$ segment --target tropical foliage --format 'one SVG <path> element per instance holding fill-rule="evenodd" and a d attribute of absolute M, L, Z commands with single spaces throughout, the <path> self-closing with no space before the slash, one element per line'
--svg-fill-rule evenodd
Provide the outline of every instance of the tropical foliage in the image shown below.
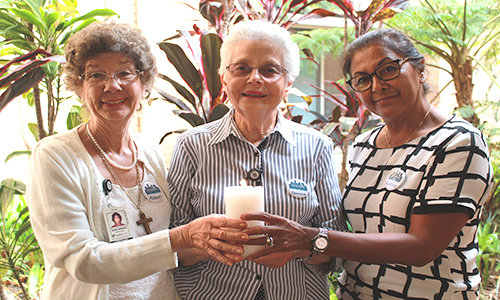
<path fill-rule="evenodd" d="M 106 9 L 97 9 L 80 17 L 76 9 L 77 5 L 76 0 L 67 0 L 62 3 L 56 0 L 26 0 L 22 1 L 6 0 L 0 4 L 0 35 L 3 39 L 0 43 L 1 50 L 0 57 L 20 56 L 20 59 L 14 59 L 7 65 L 16 64 L 27 59 L 36 59 L 38 54 L 50 57 L 63 54 L 66 42 L 73 34 L 95 21 L 97 17 L 105 17 L 115 15 L 113 11 Z M 16 94 L 23 93 L 32 88 L 32 93 L 25 96 L 35 108 L 37 119 L 37 126 L 31 128 L 38 139 L 54 134 L 54 125 L 60 105 L 67 97 L 63 96 L 61 82 L 61 58 L 53 58 L 47 60 L 45 64 L 34 62 L 28 63 L 30 67 L 15 71 L 10 74 L 25 75 L 18 79 L 14 78 L 6 84 L 11 87 L 2 97 L 2 108 L 14 99 Z M 42 110 L 42 95 L 45 95 L 47 116 L 45 125 Z M 23 84 L 17 84 L 17 79 Z M 20 90 L 19 86 L 24 86 Z"/>
<path fill-rule="evenodd" d="M 497 274 L 500 270 L 500 234 L 497 230 L 497 213 L 493 214 L 489 214 L 484 222 L 480 223 L 478 229 L 478 236 L 479 252 L 477 258 L 477 264 L 480 269 L 482 276 L 482 288 L 486 288 L 490 283 L 494 285 L 499 283 L 492 281 L 492 275 L 495 271 Z"/>
<path fill-rule="evenodd" d="M 500 2 L 496 1 L 482 0 L 473 1 L 421 0 L 420 5 L 411 7 L 391 20 L 389 24 L 407 33 L 424 52 L 442 59 L 449 65 L 449 69 L 435 66 L 450 74 L 455 87 L 458 108 L 469 108 L 469 115 L 467 119 L 477 126 L 481 122 L 473 110 L 474 106 L 473 91 L 473 76 L 478 68 L 483 68 L 487 74 L 491 74 L 493 81 L 495 76 L 489 72 L 492 65 L 497 65 L 500 51 Z"/>
<path fill-rule="evenodd" d="M 223 103 L 225 102 L 225 97 L 222 92 L 222 85 L 218 74 L 218 70 L 220 63 L 220 49 L 222 42 L 221 38 L 217 34 L 204 31 L 198 29 L 195 34 L 199 36 L 199 42 L 195 41 L 189 32 L 179 30 L 179 34 L 184 37 L 190 47 L 192 56 L 197 65 L 195 66 L 179 45 L 167 41 L 173 39 L 170 38 L 158 44 L 161 50 L 164 51 L 168 59 L 174 66 L 181 77 L 189 88 L 189 90 L 166 75 L 160 73 L 158 77 L 169 82 L 184 99 L 180 99 L 161 90 L 157 89 L 162 98 L 167 101 L 176 105 L 179 110 L 173 111 L 193 126 L 201 125 L 220 118 L 229 110 Z M 166 133 L 161 141 L 168 135 L 173 132 Z"/>
<path fill-rule="evenodd" d="M 25 185 L 21 182 L 11 178 L 3 180 L 0 184 L 0 270 L 2 276 L 7 276 L 15 278 L 24 295 L 25 299 L 29 299 L 28 294 L 34 295 L 37 289 L 31 288 L 31 293 L 26 290 L 24 277 L 28 277 L 31 268 L 34 264 L 34 257 L 41 262 L 41 253 L 31 228 L 29 217 L 28 209 L 24 201 Z M 38 280 L 34 280 L 36 284 Z"/>
<path fill-rule="evenodd" d="M 351 20 L 354 25 L 356 37 L 358 37 L 369 31 L 375 23 L 390 19 L 398 13 L 407 8 L 409 4 L 409 0 L 397 0 L 381 1 L 375 0 L 370 2 L 367 8 L 363 10 L 359 9 L 356 9 L 354 1 L 346 0 L 327 0 L 338 6 L 343 12 L 345 16 Z"/>

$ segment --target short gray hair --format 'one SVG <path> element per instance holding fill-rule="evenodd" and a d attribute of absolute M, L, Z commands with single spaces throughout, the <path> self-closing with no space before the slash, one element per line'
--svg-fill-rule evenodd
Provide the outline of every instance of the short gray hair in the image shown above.
<path fill-rule="evenodd" d="M 285 29 L 276 24 L 255 20 L 257 21 L 243 21 L 238 23 L 231 28 L 229 33 L 224 39 L 221 49 L 221 64 L 219 70 L 219 75 L 224 75 L 226 71 L 226 67 L 230 64 L 235 46 L 242 40 L 252 40 L 267 41 L 274 44 L 282 51 L 283 57 L 283 67 L 287 69 L 286 76 L 287 82 L 294 81 L 299 74 L 300 68 L 300 56 L 298 46 L 294 43 L 290 37 L 290 33 Z"/>

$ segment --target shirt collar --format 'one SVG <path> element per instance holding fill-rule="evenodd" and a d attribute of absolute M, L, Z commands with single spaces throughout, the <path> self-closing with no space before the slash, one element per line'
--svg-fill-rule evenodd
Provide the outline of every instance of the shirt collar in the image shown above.
<path fill-rule="evenodd" d="M 213 145 L 221 142 L 228 138 L 231 134 L 232 135 L 241 140 L 246 140 L 238 128 L 234 120 L 234 108 L 232 108 L 225 116 L 221 118 L 219 123 L 215 129 L 214 134 L 210 140 L 209 139 L 208 145 Z M 290 144 L 296 148 L 296 142 L 293 136 L 293 131 L 287 129 L 284 123 L 286 119 L 278 112 L 277 122 L 275 127 L 268 136 L 270 136 L 276 132 L 280 133 L 283 138 Z"/>

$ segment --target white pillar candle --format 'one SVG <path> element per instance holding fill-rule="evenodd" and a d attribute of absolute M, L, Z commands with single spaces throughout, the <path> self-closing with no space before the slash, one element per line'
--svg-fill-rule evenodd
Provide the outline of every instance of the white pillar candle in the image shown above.
<path fill-rule="evenodd" d="M 264 212 L 264 190 L 262 186 L 233 186 L 231 187 L 226 187 L 224 192 L 225 196 L 226 214 L 226 218 L 239 219 L 242 213 L 259 212 Z M 244 245 L 244 250 L 243 259 L 254 253 L 264 248 L 264 245 Z M 246 221 L 248 227 L 260 226 L 264 225 L 264 221 Z"/>

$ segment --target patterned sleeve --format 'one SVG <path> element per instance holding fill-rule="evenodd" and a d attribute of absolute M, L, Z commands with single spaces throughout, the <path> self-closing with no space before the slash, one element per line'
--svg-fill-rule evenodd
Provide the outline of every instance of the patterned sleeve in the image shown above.
<path fill-rule="evenodd" d="M 448 137 L 436 150 L 432 161 L 430 161 L 423 179 L 422 185 L 413 208 L 413 214 L 423 214 L 441 212 L 465 212 L 472 216 L 484 204 L 490 193 L 492 177 L 492 170 L 486 143 L 481 133 L 477 130 L 458 126 L 455 132 Z"/>

